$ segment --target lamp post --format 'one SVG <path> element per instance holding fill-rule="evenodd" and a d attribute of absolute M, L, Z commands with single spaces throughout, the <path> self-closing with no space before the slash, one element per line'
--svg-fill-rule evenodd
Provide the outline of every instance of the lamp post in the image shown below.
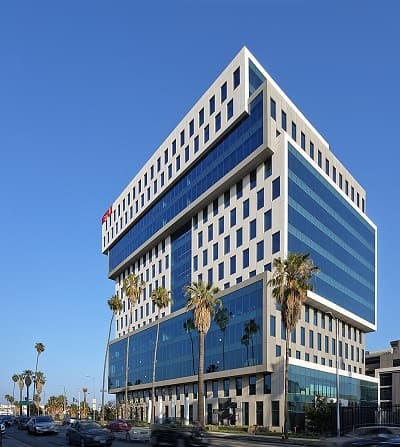
<path fill-rule="evenodd" d="M 339 438 L 341 434 L 340 421 L 340 417 L 339 386 L 339 354 L 338 350 L 339 344 L 339 322 L 337 317 L 331 312 L 326 312 L 330 317 L 335 319 L 336 339 L 335 347 L 336 367 L 336 427 L 337 435 Z"/>

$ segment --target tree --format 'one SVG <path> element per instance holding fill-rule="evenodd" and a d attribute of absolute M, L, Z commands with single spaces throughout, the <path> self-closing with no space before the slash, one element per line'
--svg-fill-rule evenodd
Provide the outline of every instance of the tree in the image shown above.
<path fill-rule="evenodd" d="M 333 410 L 336 406 L 334 404 L 328 403 L 327 398 L 323 396 L 316 395 L 315 400 L 313 404 L 306 404 L 304 408 L 307 430 L 315 434 L 319 434 L 326 435 L 329 431 L 331 427 L 332 418 Z"/>
<path fill-rule="evenodd" d="M 191 345 L 192 363 L 193 375 L 195 375 L 194 353 L 194 349 L 192 332 L 195 328 L 193 318 L 190 318 L 186 320 L 183 325 L 184 329 L 189 336 L 190 337 Z"/>
<path fill-rule="evenodd" d="M 37 352 L 35 369 L 34 380 L 34 384 L 33 395 L 37 394 L 36 393 L 36 376 L 38 365 L 39 358 L 40 354 L 44 352 L 45 350 L 45 346 L 43 343 L 39 342 L 35 344 L 35 348 Z"/>
<path fill-rule="evenodd" d="M 230 317 L 232 316 L 232 312 L 231 312 L 225 307 L 223 307 L 217 311 L 215 315 L 215 321 L 222 333 L 222 361 L 223 369 L 225 369 L 225 334 L 227 326 L 229 322 Z"/>
<path fill-rule="evenodd" d="M 51 416 L 55 417 L 61 414 L 62 414 L 64 407 L 64 398 L 63 394 L 58 396 L 50 396 L 47 403 L 46 403 L 45 407 L 47 411 Z"/>
<path fill-rule="evenodd" d="M 18 374 L 17 374 L 13 374 L 12 378 L 13 384 L 13 396 L 15 399 L 15 386 L 17 382 L 18 384 L 19 376 Z"/>
<path fill-rule="evenodd" d="M 188 298 L 186 306 L 187 311 L 193 310 L 194 325 L 199 334 L 199 356 L 198 379 L 198 418 L 200 426 L 204 428 L 204 345 L 205 337 L 211 325 L 211 318 L 214 318 L 216 311 L 216 307 L 221 308 L 222 306 L 221 300 L 215 296 L 220 290 L 211 284 L 206 284 L 202 281 L 185 286 L 185 293 Z"/>
<path fill-rule="evenodd" d="M 128 298 L 130 305 L 130 318 L 128 328 L 128 332 L 126 350 L 125 375 L 125 403 L 124 407 L 125 411 L 125 418 L 128 418 L 128 383 L 129 361 L 130 333 L 133 323 L 133 309 L 137 302 L 141 294 L 145 284 L 138 275 L 133 274 L 129 274 L 124 280 L 123 286 L 123 290 Z"/>
<path fill-rule="evenodd" d="M 157 357 L 157 353 L 158 345 L 161 310 L 167 308 L 172 302 L 170 291 L 163 287 L 160 287 L 152 292 L 151 298 L 153 303 L 157 308 L 158 315 L 157 316 L 157 324 L 156 337 L 154 351 L 153 361 L 152 382 L 152 422 L 154 422 L 155 416 L 155 376 Z"/>
<path fill-rule="evenodd" d="M 254 366 L 254 343 L 253 339 L 254 335 L 258 332 L 260 328 L 259 326 L 253 318 L 245 323 L 244 330 L 244 334 L 242 338 L 242 339 L 245 338 L 247 342 L 246 347 L 247 345 L 247 355 L 248 353 L 248 347 L 251 342 L 251 346 L 252 360 Z M 248 366 L 250 366 L 249 357 L 248 360 Z"/>
<path fill-rule="evenodd" d="M 29 388 L 32 383 L 32 378 L 33 372 L 30 370 L 25 370 L 22 374 L 23 376 L 25 385 L 27 389 L 27 415 L 29 418 L 30 414 L 30 410 L 29 393 Z"/>
<path fill-rule="evenodd" d="M 122 311 L 123 307 L 122 302 L 118 295 L 114 295 L 109 299 L 108 299 L 107 303 L 111 311 L 111 317 L 109 327 L 108 336 L 105 355 L 104 361 L 103 372 L 102 385 L 101 416 L 101 423 L 104 424 L 104 406 L 105 384 L 105 380 L 106 368 L 108 353 L 108 349 L 110 340 L 113 321 L 116 314 Z"/>
<path fill-rule="evenodd" d="M 44 384 L 46 383 L 46 379 L 43 372 L 39 371 L 37 371 L 34 378 L 34 382 L 36 385 L 36 392 L 34 395 L 34 402 L 36 406 L 38 414 L 40 413 L 40 403 L 41 399 L 40 395 L 43 389 Z"/>
<path fill-rule="evenodd" d="M 19 415 L 22 416 L 22 394 L 24 386 L 25 385 L 24 378 L 23 374 L 19 374 L 18 377 L 18 385 L 20 393 L 20 400 L 19 398 L 20 404 L 20 408 Z"/>
<path fill-rule="evenodd" d="M 88 415 L 87 408 L 87 394 L 88 390 L 87 387 L 83 387 L 82 390 L 84 395 L 83 406 L 83 419 L 87 419 L 87 413 Z M 64 405 L 64 398 L 63 400 L 63 407 Z"/>
<path fill-rule="evenodd" d="M 272 295 L 281 306 L 281 311 L 282 321 L 285 327 L 286 332 L 285 355 L 285 369 L 284 373 L 285 379 L 284 402 L 284 438 L 288 439 L 289 410 L 288 401 L 288 371 L 289 355 L 290 335 L 293 329 L 295 329 L 301 315 L 301 309 L 303 304 L 307 298 L 307 292 L 312 289 L 311 279 L 313 274 L 320 270 L 314 265 L 313 261 L 309 258 L 309 254 L 288 253 L 287 257 L 283 259 L 279 257 L 274 259 L 274 270 L 271 278 L 267 284 L 272 287 Z"/>

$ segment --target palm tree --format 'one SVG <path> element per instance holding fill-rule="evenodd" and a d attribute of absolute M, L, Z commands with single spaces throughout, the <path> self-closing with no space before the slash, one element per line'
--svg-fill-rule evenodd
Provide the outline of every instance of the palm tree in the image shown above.
<path fill-rule="evenodd" d="M 34 382 L 36 385 L 36 392 L 34 395 L 34 402 L 36 406 L 39 415 L 40 411 L 40 403 L 41 399 L 40 395 L 43 389 L 44 384 L 46 383 L 46 379 L 43 372 L 39 371 L 38 370 L 35 374 Z"/>
<path fill-rule="evenodd" d="M 195 375 L 194 353 L 194 349 L 192 332 L 195 328 L 193 318 L 189 318 L 184 322 L 183 326 L 187 334 L 189 335 L 191 343 L 192 364 L 193 371 L 193 375 Z"/>
<path fill-rule="evenodd" d="M 36 379 L 35 381 L 37 371 L 39 358 L 40 354 L 44 352 L 45 350 L 45 346 L 43 343 L 39 342 L 35 344 L 35 348 L 37 352 L 36 362 L 34 380 L 34 388 L 33 392 L 35 395 L 36 391 Z"/>
<path fill-rule="evenodd" d="M 13 397 L 15 397 L 15 386 L 19 379 L 19 375 L 17 374 L 13 374 L 12 378 L 13 384 Z"/>
<path fill-rule="evenodd" d="M 260 328 L 259 326 L 253 318 L 245 323 L 244 333 L 249 343 L 248 344 L 251 342 L 252 357 L 253 361 L 253 366 L 254 364 L 254 345 L 253 336 L 258 332 Z"/>
<path fill-rule="evenodd" d="M 284 408 L 285 413 L 284 420 L 284 438 L 288 438 L 289 411 L 288 402 L 288 373 L 289 353 L 290 335 L 293 329 L 295 329 L 301 315 L 301 309 L 303 304 L 307 298 L 307 292 L 312 289 L 311 279 L 313 274 L 320 270 L 314 264 L 307 254 L 288 253 L 287 257 L 283 259 L 279 257 L 274 259 L 274 270 L 271 278 L 268 282 L 268 286 L 272 286 L 272 295 L 281 306 L 281 310 L 282 320 L 286 330 L 285 357 L 285 373 Z"/>
<path fill-rule="evenodd" d="M 242 343 L 245 347 L 246 345 L 246 352 L 247 362 L 247 366 L 249 366 L 249 353 L 248 349 L 250 342 L 250 340 L 248 334 L 244 333 L 242 337 L 241 338 L 241 345 Z"/>
<path fill-rule="evenodd" d="M 223 307 L 217 311 L 215 315 L 215 321 L 222 333 L 222 361 L 223 369 L 225 369 L 225 334 L 227 326 L 229 322 L 230 317 L 232 316 L 232 312 L 231 312 L 225 307 Z"/>
<path fill-rule="evenodd" d="M 185 287 L 185 293 L 188 298 L 186 307 L 187 311 L 193 310 L 194 324 L 199 333 L 199 357 L 198 380 L 198 418 L 200 426 L 204 428 L 204 345 L 205 337 L 211 325 L 211 318 L 214 318 L 216 311 L 216 307 L 221 308 L 222 306 L 221 300 L 215 296 L 220 290 L 211 284 L 205 284 L 202 280 L 197 283 L 193 283 Z"/>
<path fill-rule="evenodd" d="M 24 380 L 24 382 L 26 386 L 27 390 L 27 415 L 29 418 L 30 414 L 30 410 L 29 393 L 29 388 L 32 383 L 32 378 L 33 372 L 30 370 L 26 370 L 22 373 Z"/>
<path fill-rule="evenodd" d="M 129 360 L 129 356 L 130 338 L 129 333 L 131 330 L 133 323 L 133 308 L 136 304 L 141 294 L 145 284 L 138 275 L 133 274 L 129 274 L 124 280 L 123 286 L 123 290 L 129 300 L 130 304 L 130 318 L 128 328 L 128 332 L 126 350 L 125 377 L 125 402 L 124 406 L 125 412 L 125 418 L 128 418 L 128 382 Z"/>
<path fill-rule="evenodd" d="M 154 290 L 151 296 L 152 301 L 158 310 L 157 327 L 155 344 L 153 360 L 152 383 L 152 420 L 154 423 L 155 415 L 155 376 L 157 357 L 158 341 L 159 337 L 159 333 L 161 310 L 168 307 L 172 302 L 170 291 L 163 287 L 160 287 Z"/>
<path fill-rule="evenodd" d="M 86 419 L 87 417 L 87 400 L 86 398 L 88 389 L 86 388 L 88 387 L 83 387 L 82 390 L 84 394 L 83 409 L 83 418 Z M 63 395 L 63 409 L 64 407 L 65 398 Z"/>
<path fill-rule="evenodd" d="M 105 378 L 108 350 L 110 340 L 113 321 L 116 314 L 122 311 L 123 305 L 122 307 L 122 302 L 118 295 L 114 295 L 109 299 L 108 299 L 107 303 L 112 313 L 109 326 L 108 336 L 105 355 L 103 370 L 102 390 L 101 413 L 101 423 L 104 424 L 104 405 L 105 383 Z"/>
<path fill-rule="evenodd" d="M 19 398 L 20 404 L 20 416 L 22 416 L 22 394 L 25 383 L 24 382 L 24 378 L 23 374 L 19 374 L 18 377 L 18 385 L 20 393 L 20 400 Z"/>

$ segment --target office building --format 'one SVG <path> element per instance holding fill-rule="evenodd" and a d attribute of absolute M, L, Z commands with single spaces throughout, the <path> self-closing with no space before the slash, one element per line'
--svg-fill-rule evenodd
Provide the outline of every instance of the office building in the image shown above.
<path fill-rule="evenodd" d="M 116 394 L 117 402 L 124 402 L 126 343 L 130 335 L 128 398 L 133 417 L 147 418 L 152 369 L 157 310 L 151 302 L 151 292 L 161 286 L 170 290 L 174 303 L 162 311 L 156 373 L 157 415 L 162 416 L 182 416 L 197 419 L 197 378 L 198 338 L 190 323 L 191 314 L 186 312 L 184 286 L 199 280 L 218 286 L 227 318 L 223 324 L 214 320 L 205 341 L 205 416 L 208 423 L 258 425 L 280 430 L 283 423 L 283 386 L 284 333 L 279 310 L 267 285 L 274 258 L 293 252 L 308 252 L 321 272 L 313 278 L 314 291 L 308 294 L 297 329 L 292 333 L 289 372 L 289 396 L 292 425 L 300 425 L 305 403 L 312 402 L 317 394 L 332 398 L 336 396 L 336 349 L 339 357 L 340 397 L 343 404 L 369 404 L 377 401 L 377 380 L 364 374 L 365 333 L 376 329 L 376 227 L 366 214 L 366 192 L 331 151 L 328 143 L 286 95 L 247 49 L 243 48 L 166 138 L 102 217 L 102 252 L 108 256 L 109 278 L 115 281 L 115 291 L 122 297 L 124 309 L 116 318 L 116 336 L 109 348 L 109 391 Z M 122 288 L 124 279 L 130 272 L 139 275 L 146 285 L 133 313 L 132 332 L 128 332 L 130 307 Z"/>

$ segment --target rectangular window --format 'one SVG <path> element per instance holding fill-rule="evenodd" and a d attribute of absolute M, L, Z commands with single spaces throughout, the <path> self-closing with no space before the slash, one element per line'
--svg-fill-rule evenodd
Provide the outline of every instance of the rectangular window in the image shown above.
<path fill-rule="evenodd" d="M 243 233 L 242 228 L 239 228 L 236 232 L 236 247 L 240 247 L 242 245 L 243 241 L 243 236 L 242 238 Z"/>
<path fill-rule="evenodd" d="M 314 334 L 313 330 L 309 330 L 309 346 L 310 348 L 314 348 Z"/>
<path fill-rule="evenodd" d="M 280 250 L 280 232 L 278 231 L 272 235 L 272 255 Z"/>
<path fill-rule="evenodd" d="M 249 215 L 249 199 L 246 199 L 243 203 L 243 219 L 247 218 Z"/>
<path fill-rule="evenodd" d="M 262 261 L 264 258 L 264 241 L 261 241 L 257 243 L 257 261 Z"/>
<path fill-rule="evenodd" d="M 203 244 L 203 233 L 201 230 L 198 234 L 198 248 L 201 248 Z"/>
<path fill-rule="evenodd" d="M 286 132 L 287 128 L 287 116 L 285 112 L 283 111 L 282 110 L 281 117 L 281 126 Z"/>
<path fill-rule="evenodd" d="M 310 144 L 310 156 L 314 161 L 314 145 L 311 141 Z"/>
<path fill-rule="evenodd" d="M 213 260 L 216 260 L 218 257 L 218 243 L 214 243 L 216 244 L 213 244 Z"/>
<path fill-rule="evenodd" d="M 199 127 L 201 127 L 204 123 L 204 108 L 202 108 L 199 112 Z"/>
<path fill-rule="evenodd" d="M 202 211 L 202 215 L 203 223 L 206 223 L 208 220 L 208 207 L 206 207 L 208 206 L 204 207 Z"/>
<path fill-rule="evenodd" d="M 226 208 L 230 206 L 230 190 L 228 190 L 224 192 L 224 207 Z"/>
<path fill-rule="evenodd" d="M 224 278 L 224 262 L 222 262 L 218 264 L 218 279 L 221 280 Z"/>
<path fill-rule="evenodd" d="M 280 196 L 280 177 L 277 177 L 277 178 L 273 180 L 272 185 L 272 200 L 273 200 Z"/>
<path fill-rule="evenodd" d="M 295 142 L 297 139 L 297 128 L 296 124 L 292 121 L 292 126 L 291 131 L 292 129 L 291 135 L 292 133 L 292 138 Z"/>
<path fill-rule="evenodd" d="M 275 352 L 276 357 L 280 357 L 281 355 L 281 347 L 280 345 L 276 345 L 276 354 Z"/>
<path fill-rule="evenodd" d="M 228 254 L 230 251 L 230 237 L 229 235 L 224 238 L 224 254 Z"/>
<path fill-rule="evenodd" d="M 232 118 L 234 112 L 233 107 L 233 100 L 230 100 L 227 104 L 227 119 L 228 121 L 231 117 Z"/>
<path fill-rule="evenodd" d="M 332 172 L 332 178 L 335 183 L 336 183 L 337 173 L 336 167 L 334 166 L 333 165 Z"/>
<path fill-rule="evenodd" d="M 218 396 L 218 380 L 213 380 L 212 383 L 212 390 L 213 398 L 217 398 Z"/>
<path fill-rule="evenodd" d="M 277 427 L 281 426 L 280 425 L 280 409 L 279 404 L 280 406 L 280 401 L 278 400 L 274 401 L 271 401 L 271 418 L 272 426 Z"/>
<path fill-rule="evenodd" d="M 243 260 L 243 268 L 245 268 L 249 266 L 249 249 L 245 249 L 242 254 Z"/>
<path fill-rule="evenodd" d="M 308 305 L 305 305 L 304 310 L 305 308 L 305 322 L 309 322 L 310 309 Z"/>
<path fill-rule="evenodd" d="M 249 395 L 255 395 L 256 393 L 256 376 L 254 375 L 250 375 L 249 378 Z"/>
<path fill-rule="evenodd" d="M 230 274 L 232 274 L 236 273 L 236 256 L 232 256 L 230 259 Z"/>
<path fill-rule="evenodd" d="M 240 84 L 240 67 L 236 69 L 233 74 L 233 88 L 236 89 Z"/>
<path fill-rule="evenodd" d="M 168 162 L 168 149 L 165 149 L 164 152 L 164 163 L 167 164 Z M 139 190 L 141 189 L 140 187 Z"/>
<path fill-rule="evenodd" d="M 210 117 L 215 111 L 215 96 L 212 96 L 209 101 L 209 111 Z"/>
<path fill-rule="evenodd" d="M 176 144 L 176 140 L 173 140 L 172 145 L 172 155 L 175 155 L 176 153 L 176 147 L 177 149 Z"/>
<path fill-rule="evenodd" d="M 235 208 L 230 211 L 230 225 L 232 228 L 235 224 L 236 226 L 236 208 Z"/>
<path fill-rule="evenodd" d="M 317 336 L 317 348 L 320 352 L 322 349 L 322 337 L 321 333 L 318 333 Z"/>
<path fill-rule="evenodd" d="M 219 223 L 219 234 L 222 234 L 224 231 L 224 216 L 220 217 L 222 218 L 219 218 L 218 225 Z"/>
<path fill-rule="evenodd" d="M 271 373 L 264 373 L 264 394 L 271 394 Z"/>
<path fill-rule="evenodd" d="M 208 142 L 209 138 L 209 125 L 207 125 L 204 129 L 204 142 Z"/>
<path fill-rule="evenodd" d="M 265 179 L 271 176 L 272 174 L 272 157 L 271 157 L 265 161 L 264 164 L 264 177 Z"/>
<path fill-rule="evenodd" d="M 276 120 L 276 104 L 275 100 L 271 97 L 270 100 L 270 114 L 272 119 Z"/>
<path fill-rule="evenodd" d="M 305 149 L 306 144 L 305 139 L 305 135 L 302 131 L 301 133 L 301 147 L 304 151 Z"/>
<path fill-rule="evenodd" d="M 194 133 L 194 120 L 192 119 L 189 124 L 189 136 L 192 136 Z"/>
<path fill-rule="evenodd" d="M 314 309 L 313 314 L 313 324 L 316 326 L 318 326 L 318 313 L 317 309 Z"/>
<path fill-rule="evenodd" d="M 189 160 L 189 147 L 188 145 L 185 149 L 185 162 L 188 162 Z"/>
<path fill-rule="evenodd" d="M 203 254 L 203 266 L 206 266 L 208 262 L 208 251 L 209 250 L 205 249 L 202 254 Z"/>
<path fill-rule="evenodd" d="M 236 195 L 237 199 L 241 198 L 243 194 L 243 184 L 241 179 L 240 181 L 236 183 Z"/>
<path fill-rule="evenodd" d="M 183 129 L 180 133 L 180 146 L 182 147 L 185 143 L 185 132 Z"/>
<path fill-rule="evenodd" d="M 250 239 L 254 239 L 256 236 L 256 219 L 255 219 L 251 221 L 250 220 L 249 227 Z"/>
<path fill-rule="evenodd" d="M 168 178 L 169 180 L 172 176 L 172 164 L 168 165 Z"/>
<path fill-rule="evenodd" d="M 215 131 L 218 132 L 216 131 L 220 130 L 221 126 L 221 115 L 219 112 L 215 117 Z"/>
<path fill-rule="evenodd" d="M 208 279 L 207 279 L 209 284 L 211 284 L 213 281 L 213 270 L 214 269 L 210 268 L 207 273 L 207 275 Z"/>
<path fill-rule="evenodd" d="M 339 173 L 339 188 L 342 189 L 343 189 L 343 177 L 341 173 Z"/>
<path fill-rule="evenodd" d="M 348 197 L 349 193 L 349 184 L 347 180 L 345 182 L 345 193 Z"/>
<path fill-rule="evenodd" d="M 272 225 L 272 208 L 264 213 L 264 231 L 267 231 L 271 229 Z"/>
<path fill-rule="evenodd" d="M 254 170 L 250 172 L 250 189 L 252 189 L 256 187 L 257 178 L 256 174 L 256 170 Z"/>
<path fill-rule="evenodd" d="M 157 160 L 157 172 L 159 172 L 161 168 L 161 160 L 160 156 Z"/>
<path fill-rule="evenodd" d="M 229 397 L 230 381 L 229 379 L 224 379 L 223 381 L 223 385 L 224 397 Z"/>
<path fill-rule="evenodd" d="M 320 150 L 318 150 L 318 165 L 321 169 L 322 167 L 322 154 Z"/>
<path fill-rule="evenodd" d="M 242 394 L 242 377 L 236 377 L 235 380 L 236 396 L 241 396 Z"/>
<path fill-rule="evenodd" d="M 199 138 L 197 135 L 194 139 L 194 152 L 197 153 L 199 149 Z"/>
<path fill-rule="evenodd" d="M 180 156 L 179 154 L 176 158 L 176 170 L 177 172 L 180 168 Z"/>
<path fill-rule="evenodd" d="M 330 163 L 328 159 L 326 159 L 325 162 L 325 171 L 328 176 L 330 175 Z"/>
<path fill-rule="evenodd" d="M 193 261 L 193 267 L 194 271 L 197 271 L 198 269 L 198 256 L 196 256 L 198 255 L 194 256 Z"/>
<path fill-rule="evenodd" d="M 221 97 L 221 104 L 226 100 L 227 96 L 227 82 L 225 82 L 221 87 L 220 91 Z"/>
<path fill-rule="evenodd" d="M 210 224 L 208 227 L 208 242 L 212 241 L 213 237 L 213 224 Z"/>
<path fill-rule="evenodd" d="M 272 315 L 270 315 L 270 336 L 275 337 L 276 335 L 276 317 Z"/>
<path fill-rule="evenodd" d="M 257 210 L 261 209 L 264 205 L 264 189 L 262 189 L 257 192 Z"/>

